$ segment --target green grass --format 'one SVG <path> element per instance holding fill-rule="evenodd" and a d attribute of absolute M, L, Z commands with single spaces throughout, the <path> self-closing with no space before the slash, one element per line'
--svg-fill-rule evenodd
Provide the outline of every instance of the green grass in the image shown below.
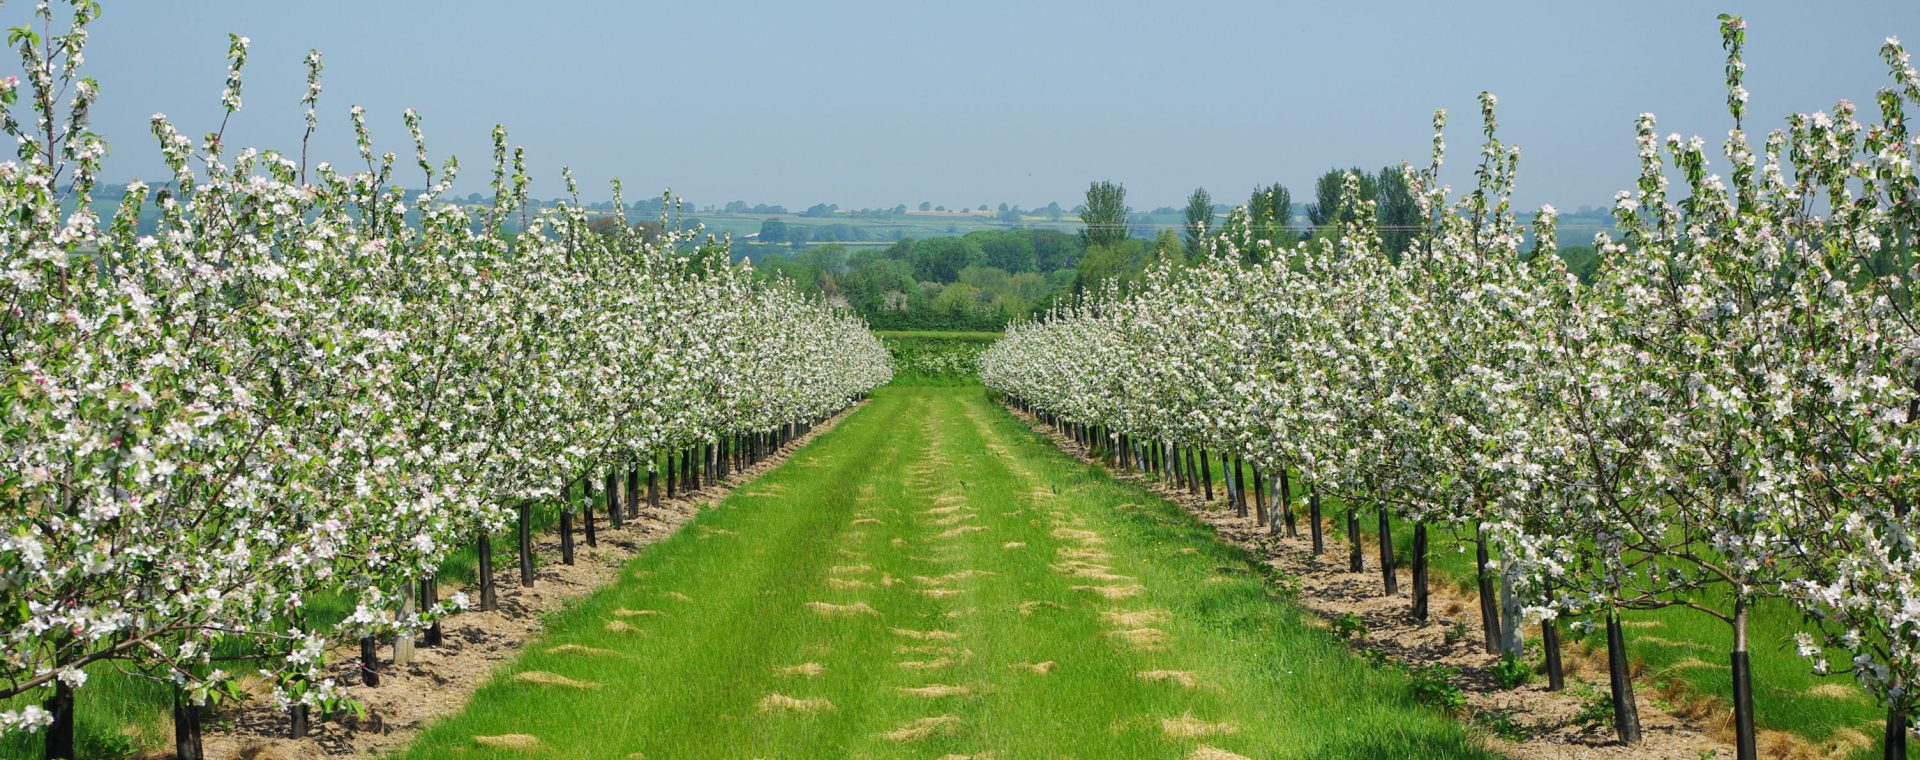
<path fill-rule="evenodd" d="M 893 384 L 897 386 L 920 385 L 978 385 L 978 356 L 1000 338 L 1000 333 L 988 332 L 882 331 L 878 334 L 892 356 L 895 373 Z"/>
<path fill-rule="evenodd" d="M 474 737 L 522 733 L 538 737 L 546 756 L 579 757 L 924 757 L 991 752 L 1000 757 L 1182 757 L 1203 743 L 1254 757 L 1485 757 L 1461 725 L 1416 701 L 1399 673 L 1370 668 L 1272 594 L 1254 566 L 1177 507 L 1067 457 L 990 403 L 978 386 L 892 387 L 780 468 L 744 488 L 626 566 L 618 582 L 550 617 L 546 634 L 477 694 L 463 711 L 432 725 L 404 758 L 524 757 L 526 752 L 483 747 Z M 1102 612 L 1160 610 L 1165 617 L 1132 626 L 1158 629 L 1167 641 L 1155 651 L 1141 651 L 1121 640 Z M 1105 551 L 1098 563 L 1131 580 L 1077 578 L 1054 566 L 1074 548 Z M 1169 737 L 1161 721 L 1182 718 L 1236 726 L 1234 734 Z M 761 701 L 772 694 L 831 702 L 819 712 L 763 711 Z M 534 685 L 512 675 L 537 670 L 601 685 L 589 689 Z M 896 741 L 885 734 L 936 715 L 952 721 L 919 740 Z M 1145 589 L 1137 597 L 1114 601 L 1074 586 L 1135 584 Z M 828 616 L 808 608 L 809 602 L 870 605 L 877 614 Z M 966 686 L 967 695 L 928 698 L 899 691 L 932 684 Z M 1191 672 L 1196 688 L 1137 677 L 1147 669 Z M 950 631 L 952 640 L 919 640 L 891 630 Z M 780 675 L 777 668 L 819 663 L 818 676 Z M 946 666 L 920 671 L 901 662 L 952 659 Z M 1055 662 L 1045 676 L 1014 666 Z M 612 621 L 628 622 L 639 631 L 609 630 Z M 568 644 L 607 652 L 553 649 Z"/>

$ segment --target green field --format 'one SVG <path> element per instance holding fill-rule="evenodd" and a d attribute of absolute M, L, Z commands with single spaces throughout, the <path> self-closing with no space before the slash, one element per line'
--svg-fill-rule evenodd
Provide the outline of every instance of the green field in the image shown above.
<path fill-rule="evenodd" d="M 889 331 L 877 331 L 892 355 L 895 373 L 894 385 L 978 385 L 977 364 L 979 354 L 999 339 L 1000 333 L 986 332 Z"/>
<path fill-rule="evenodd" d="M 1069 458 L 993 404 L 979 386 L 886 387 L 838 427 L 627 565 L 619 581 L 549 619 L 549 633 L 479 692 L 463 711 L 430 727 L 404 758 L 564 757 L 658 758 L 773 757 L 1186 757 L 1204 746 L 1252 757 L 1487 757 L 1462 726 L 1416 701 L 1398 672 L 1371 668 L 1281 600 L 1250 563 L 1177 507 Z"/>

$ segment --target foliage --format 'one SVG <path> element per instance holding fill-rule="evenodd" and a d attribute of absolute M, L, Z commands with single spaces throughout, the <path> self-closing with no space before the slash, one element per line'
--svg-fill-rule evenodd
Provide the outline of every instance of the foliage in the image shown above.
<path fill-rule="evenodd" d="M 8 109 L 2 122 L 19 147 L 19 162 L 0 165 L 1 298 L 0 345 L 7 358 L 0 394 L 7 479 L 0 519 L 0 624 L 6 627 L 0 698 L 83 689 L 94 663 L 112 663 L 206 703 L 238 695 L 237 649 L 282 703 L 336 708 L 349 694 L 325 674 L 328 653 L 340 638 L 408 631 L 465 606 L 464 596 L 410 613 L 401 598 L 482 530 L 500 530 L 517 502 L 546 502 L 588 472 L 639 465 L 656 451 L 820 418 L 889 379 L 885 348 L 851 315 L 783 288 L 758 286 L 747 267 L 730 265 L 725 246 L 672 226 L 600 225 L 575 201 L 527 213 L 525 156 L 495 128 L 492 205 L 466 209 L 443 198 L 460 164 L 431 162 L 419 116 L 404 113 L 424 191 L 400 190 L 394 154 L 376 154 L 363 108 L 348 111 L 362 166 L 347 168 L 272 151 L 230 148 L 217 131 L 196 142 L 156 113 L 151 128 L 172 176 L 163 188 L 132 184 L 110 218 L 96 216 L 89 199 L 106 147 L 86 126 L 96 87 L 77 73 L 96 5 L 78 2 L 70 27 L 47 47 L 20 45 L 33 103 L 29 129 Z M 224 115 L 239 111 L 249 39 L 230 38 Z M 0 732 L 40 730 L 53 717 L 33 704 L 0 713 Z M 307 138 L 315 129 L 321 57 L 308 53 Z M 330 594 L 350 599 L 351 613 L 334 623 L 308 613 Z M 157 212 L 157 235 L 139 233 L 142 211 Z M 524 232 L 506 231 L 506 218 L 529 216 Z M 40 5 L 39 24 L 53 26 L 50 5 Z"/>
<path fill-rule="evenodd" d="M 1112 248 L 1130 237 L 1129 210 L 1125 203 L 1125 187 L 1107 180 L 1091 183 L 1086 194 L 1086 202 L 1080 216 L 1085 226 L 1082 235 L 1084 242 L 1089 248 L 1098 246 Z"/>

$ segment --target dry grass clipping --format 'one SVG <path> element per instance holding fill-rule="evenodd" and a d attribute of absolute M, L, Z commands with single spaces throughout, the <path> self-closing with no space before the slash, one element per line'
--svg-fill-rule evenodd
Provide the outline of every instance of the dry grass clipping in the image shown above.
<path fill-rule="evenodd" d="M 1056 609 L 1065 609 L 1063 605 L 1049 601 L 1035 601 L 1023 601 L 1018 608 L 1019 613 L 1023 615 L 1031 615 L 1035 609 L 1043 608 Z"/>
<path fill-rule="evenodd" d="M 849 604 L 836 604 L 817 601 L 807 602 L 807 607 L 822 615 L 829 616 L 861 616 L 865 615 L 878 616 L 880 612 L 864 602 L 856 602 Z"/>
<path fill-rule="evenodd" d="M 892 731 L 881 734 L 884 738 L 897 742 L 917 741 L 934 735 L 949 733 L 959 726 L 961 720 L 955 716 L 948 714 L 937 716 L 917 719 L 904 724 Z"/>
<path fill-rule="evenodd" d="M 609 620 L 604 623 L 603 628 L 606 632 L 615 633 L 646 633 L 643 630 L 623 620 Z"/>
<path fill-rule="evenodd" d="M 513 680 L 520 682 L 544 686 L 551 686 L 584 689 L 601 689 L 604 685 L 596 682 L 575 680 L 558 674 L 544 671 L 524 671 L 514 675 Z"/>
<path fill-rule="evenodd" d="M 1865 697 L 1865 693 L 1847 684 L 1835 682 L 1830 682 L 1818 685 L 1808 690 L 1808 694 L 1829 698 L 1851 700 Z"/>
<path fill-rule="evenodd" d="M 622 654 L 613 650 L 574 644 L 563 644 L 545 649 L 547 654 L 578 654 L 600 656 L 618 656 Z"/>
<path fill-rule="evenodd" d="M 820 675 L 824 670 L 823 666 L 818 663 L 808 662 L 797 665 L 780 667 L 775 669 L 775 674 L 781 676 L 791 676 L 812 677 Z"/>
<path fill-rule="evenodd" d="M 675 591 L 665 592 L 664 596 L 682 602 L 691 602 L 694 600 L 691 597 L 683 593 Z"/>
<path fill-rule="evenodd" d="M 934 684 L 921 687 L 899 687 L 899 692 L 906 695 L 932 698 L 959 696 L 971 694 L 971 688 L 966 686 Z"/>
<path fill-rule="evenodd" d="M 616 610 L 612 613 L 619 617 L 633 617 L 654 616 L 663 615 L 664 613 L 654 610 L 637 610 L 621 608 Z"/>
<path fill-rule="evenodd" d="M 1167 614 L 1164 610 L 1148 609 L 1135 611 L 1113 610 L 1102 613 L 1102 618 L 1112 625 L 1125 628 L 1135 628 L 1161 622 L 1166 619 Z"/>
<path fill-rule="evenodd" d="M 1086 545 L 1098 545 L 1104 543 L 1104 538 L 1092 531 L 1065 527 L 1058 527 L 1051 533 L 1052 537 L 1065 540 L 1074 540 Z"/>
<path fill-rule="evenodd" d="M 1199 720 L 1189 715 L 1178 718 L 1164 719 L 1161 722 L 1163 730 L 1168 736 L 1184 738 L 1214 735 L 1224 735 L 1237 733 L 1237 726 L 1226 722 L 1212 723 Z"/>
<path fill-rule="evenodd" d="M 934 538 L 941 539 L 954 538 L 971 533 L 980 532 L 985 532 L 987 528 L 975 525 L 963 525 L 935 534 Z"/>
<path fill-rule="evenodd" d="M 1015 549 L 1024 548 L 1028 545 L 1024 542 L 1016 541 L 1010 541 L 1003 544 L 1001 548 L 1010 550 Z"/>
<path fill-rule="evenodd" d="M 870 565 L 860 564 L 862 565 L 840 566 L 836 566 L 829 568 L 829 574 L 862 574 L 871 572 L 873 569 Z"/>
<path fill-rule="evenodd" d="M 1186 760 L 1250 760 L 1252 759 L 1239 754 L 1209 746 L 1202 745 L 1189 754 Z"/>
<path fill-rule="evenodd" d="M 1104 586 L 1082 585 L 1071 586 L 1071 590 L 1092 592 L 1111 600 L 1128 599 L 1143 593 L 1146 589 L 1137 583 L 1123 586 Z"/>
<path fill-rule="evenodd" d="M 833 588 L 843 590 L 868 589 L 873 587 L 873 584 L 863 580 L 855 579 L 833 578 L 827 578 L 827 584 Z"/>
<path fill-rule="evenodd" d="M 868 517 L 862 517 L 851 522 L 850 524 L 855 526 L 864 525 L 883 525 L 882 521 L 876 518 Z"/>
<path fill-rule="evenodd" d="M 1193 674 L 1187 671 L 1167 670 L 1140 671 L 1137 676 L 1144 680 L 1152 682 L 1169 681 L 1177 683 L 1186 688 L 1193 688 L 1196 684 L 1196 680 Z"/>
<path fill-rule="evenodd" d="M 485 746 L 504 749 L 523 750 L 532 750 L 541 748 L 543 744 L 537 737 L 526 734 L 506 734 L 490 736 L 477 736 L 473 737 L 476 743 Z"/>
<path fill-rule="evenodd" d="M 830 701 L 823 698 L 797 698 L 775 693 L 766 696 L 758 704 L 760 710 L 764 712 L 804 712 L 809 713 L 832 709 L 833 705 Z"/>
<path fill-rule="evenodd" d="M 931 630 L 923 631 L 896 627 L 889 629 L 893 634 L 908 638 L 924 640 L 951 640 L 959 638 L 960 633 L 940 630 Z"/>
<path fill-rule="evenodd" d="M 946 598 L 964 593 L 962 590 L 949 588 L 931 588 L 927 589 L 918 589 L 917 593 L 930 598 Z"/>
<path fill-rule="evenodd" d="M 1111 631 L 1107 635 L 1120 639 L 1139 650 L 1146 651 L 1152 651 L 1161 649 L 1169 642 L 1169 635 L 1164 631 L 1156 628 L 1145 627 L 1125 630 Z"/>
<path fill-rule="evenodd" d="M 1047 675 L 1056 667 L 1056 663 L 1052 661 L 1046 661 L 1037 663 L 1018 663 L 1010 666 L 1010 668 L 1026 670 L 1041 675 Z"/>

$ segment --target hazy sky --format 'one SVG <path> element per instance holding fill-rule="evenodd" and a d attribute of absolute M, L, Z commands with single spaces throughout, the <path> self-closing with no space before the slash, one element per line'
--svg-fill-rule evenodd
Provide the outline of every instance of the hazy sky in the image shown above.
<path fill-rule="evenodd" d="M 529 153 L 539 197 L 559 195 L 559 167 L 570 164 L 590 196 L 605 197 L 607 178 L 622 177 L 632 199 L 669 187 L 701 205 L 740 199 L 798 207 L 829 201 L 848 208 L 931 202 L 950 206 L 1076 204 L 1091 179 L 1123 181 L 1136 209 L 1178 204 L 1196 185 L 1237 204 L 1256 183 L 1283 182 L 1300 198 L 1326 167 L 1425 160 L 1431 110 L 1450 109 L 1451 182 L 1465 183 L 1478 139 L 1475 95 L 1484 88 L 1500 96 L 1503 139 L 1522 147 L 1521 204 L 1601 205 L 1634 178 L 1633 118 L 1646 110 L 1659 115 L 1661 132 L 1703 133 L 1716 146 L 1728 127 L 1715 15 L 1731 10 L 1747 16 L 1754 132 L 1778 125 L 1782 115 L 1852 98 L 1871 116 L 1873 93 L 1890 81 L 1876 51 L 1888 34 L 1920 44 L 1920 3 L 1913 0 L 1706 2 L 1157 2 L 639 2 L 108 0 L 86 59 L 104 89 L 95 124 L 115 146 L 107 178 L 163 177 L 145 122 L 162 111 L 193 136 L 216 126 L 228 31 L 252 37 L 244 109 L 229 132 L 228 143 L 298 149 L 303 56 L 312 47 L 327 57 L 317 155 L 340 160 L 353 156 L 346 108 L 364 104 L 382 149 L 410 156 L 399 114 L 410 105 L 422 113 L 433 152 L 463 159 L 462 193 L 485 187 L 491 125 L 503 122 Z M 29 2 L 0 7 L 3 25 L 22 24 Z"/>

